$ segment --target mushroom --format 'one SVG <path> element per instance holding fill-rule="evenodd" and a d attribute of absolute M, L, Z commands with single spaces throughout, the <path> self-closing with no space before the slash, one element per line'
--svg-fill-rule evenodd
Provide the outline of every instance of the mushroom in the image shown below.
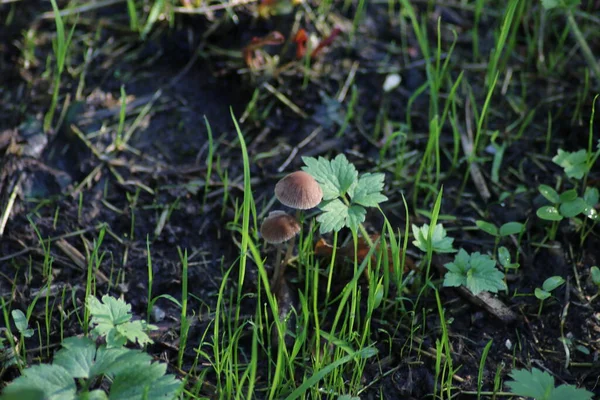
<path fill-rule="evenodd" d="M 267 243 L 276 245 L 277 251 L 276 261 L 274 265 L 274 273 L 271 282 L 271 289 L 275 288 L 279 283 L 279 281 L 283 274 L 285 266 L 281 269 L 281 258 L 283 251 L 281 244 L 288 241 L 288 248 L 286 254 L 291 253 L 290 248 L 293 248 L 294 244 L 292 239 L 299 233 L 301 228 L 297 219 L 283 211 L 277 210 L 269 213 L 263 222 L 260 229 L 261 235 Z"/>
<path fill-rule="evenodd" d="M 302 171 L 297 171 L 287 175 L 276 184 L 275 191 L 275 195 L 281 203 L 289 207 L 300 210 L 310 209 L 317 206 L 321 202 L 323 195 L 322 189 L 315 179 L 309 173 Z"/>

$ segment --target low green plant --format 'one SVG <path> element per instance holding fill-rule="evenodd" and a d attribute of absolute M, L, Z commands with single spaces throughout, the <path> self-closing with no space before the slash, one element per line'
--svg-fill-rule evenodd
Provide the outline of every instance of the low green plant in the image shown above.
<path fill-rule="evenodd" d="M 523 223 L 515 222 L 509 222 L 504 224 L 499 227 L 497 227 L 494 223 L 478 220 L 476 222 L 477 227 L 487 233 L 495 237 L 494 254 L 496 251 L 496 249 L 501 239 L 508 236 L 521 233 L 524 227 Z"/>
<path fill-rule="evenodd" d="M 90 337 L 71 337 L 64 340 L 61 349 L 54 356 L 52 364 L 35 365 L 23 370 L 22 375 L 5 387 L 1 399 L 56 400 L 86 399 L 99 400 L 174 399 L 181 389 L 181 382 L 172 375 L 166 375 L 166 364 L 154 363 L 150 355 L 142 351 L 123 347 L 128 341 L 142 345 L 153 342 L 147 335 L 147 330 L 156 328 L 141 321 L 131 321 L 130 305 L 119 299 L 106 295 L 100 301 L 90 296 L 85 303 L 91 315 L 91 323 L 94 327 Z M 12 314 L 18 330 L 23 334 L 34 334 L 27 326 L 27 321 L 19 310 L 14 310 Z M 98 338 L 104 338 L 106 343 L 99 346 L 95 343 Z M 108 394 L 103 390 L 108 387 Z"/>
<path fill-rule="evenodd" d="M 431 235 L 431 243 L 434 253 L 455 253 L 457 250 L 453 248 L 453 238 L 447 236 L 447 233 L 442 224 L 436 224 Z M 428 246 L 428 239 L 430 232 L 430 228 L 429 224 L 424 224 L 423 226 L 419 227 L 413 223 L 412 228 L 414 239 L 412 243 L 423 252 L 427 252 Z"/>
<path fill-rule="evenodd" d="M 152 343 L 146 331 L 157 329 L 156 326 L 147 324 L 144 320 L 131 321 L 132 316 L 131 311 L 131 306 L 121 299 L 118 299 L 108 295 L 104 295 L 101 301 L 91 295 L 87 298 L 86 305 L 91 315 L 91 324 L 93 327 L 91 334 L 93 339 L 104 338 L 108 348 L 124 346 L 129 341 L 133 343 L 137 343 L 141 346 Z"/>
<path fill-rule="evenodd" d="M 340 154 L 332 160 L 328 160 L 322 157 L 316 159 L 312 157 L 302 157 L 306 166 L 301 169 L 314 177 L 321 187 L 323 194 L 323 202 L 318 206 L 322 213 L 316 218 L 320 225 L 320 234 L 335 231 L 339 231 L 344 227 L 348 227 L 355 233 L 359 228 L 364 236 L 368 238 L 363 226 L 366 214 L 366 207 L 378 207 L 379 203 L 387 201 L 387 197 L 381 193 L 384 185 L 384 173 L 366 173 L 359 176 L 355 166 L 349 162 L 343 154 Z"/>
<path fill-rule="evenodd" d="M 578 388 L 572 385 L 563 384 L 557 387 L 555 385 L 554 378 L 549 374 L 534 367 L 531 371 L 525 370 L 513 370 L 509 375 L 513 380 L 506 383 L 512 393 L 519 396 L 534 398 L 536 400 L 562 400 L 566 399 L 573 400 L 591 400 L 594 394 L 584 389 Z"/>
<path fill-rule="evenodd" d="M 542 184 L 538 189 L 541 195 L 553 204 L 542 206 L 536 211 L 536 215 L 541 219 L 553 222 L 548 234 L 551 241 L 555 239 L 559 222 L 566 218 L 573 218 L 582 214 L 596 223 L 599 219 L 598 214 L 594 207 L 598 202 L 599 194 L 597 188 L 587 187 L 584 193 L 583 197 L 579 196 L 576 189 L 571 189 L 559 194 L 556 190 L 549 186 Z"/>
<path fill-rule="evenodd" d="M 498 249 L 498 261 L 502 267 L 506 270 L 514 269 L 515 270 L 519 268 L 520 267 L 520 263 L 516 262 L 512 262 L 511 257 L 509 250 L 506 247 L 502 246 Z"/>
<path fill-rule="evenodd" d="M 590 276 L 592 281 L 596 286 L 598 290 L 596 294 L 589 300 L 593 300 L 600 295 L 600 269 L 596 266 L 592 266 L 590 269 Z"/>
<path fill-rule="evenodd" d="M 540 317 L 543 306 L 544 301 L 550 297 L 551 297 L 551 292 L 566 282 L 561 276 L 553 276 L 545 280 L 541 288 L 537 287 L 534 292 L 535 296 L 540 302 L 538 313 Z"/>
<path fill-rule="evenodd" d="M 444 278 L 443 286 L 448 287 L 455 287 L 464 286 L 476 295 L 484 291 L 495 293 L 499 290 L 506 290 L 507 288 L 504 278 L 504 274 L 496 268 L 496 263 L 490 256 L 476 252 L 469 254 L 464 249 L 460 249 L 453 262 L 447 263 L 444 265 L 448 270 Z"/>

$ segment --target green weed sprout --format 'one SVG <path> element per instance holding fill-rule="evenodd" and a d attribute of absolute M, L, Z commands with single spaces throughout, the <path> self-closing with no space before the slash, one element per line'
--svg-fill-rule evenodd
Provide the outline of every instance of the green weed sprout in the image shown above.
<path fill-rule="evenodd" d="M 540 299 L 540 303 L 538 311 L 538 317 L 540 317 L 543 306 L 544 301 L 551 296 L 551 292 L 563 284 L 564 284 L 565 280 L 560 276 L 552 276 L 544 281 L 542 288 L 535 288 L 534 294 L 536 298 Z"/>
<path fill-rule="evenodd" d="M 50 109 L 49 109 L 44 118 L 43 128 L 46 133 L 50 130 L 52 122 L 57 105 L 61 79 L 66 63 L 67 53 L 74 33 L 75 25 L 73 25 L 68 35 L 65 34 L 64 23 L 61 15 L 55 0 L 51 0 L 51 4 L 54 12 L 55 22 L 57 34 L 56 40 L 53 44 L 56 58 L 56 67 L 54 73 L 53 91 Z"/>
<path fill-rule="evenodd" d="M 514 262 L 514 264 L 511 260 L 511 256 L 509 251 L 506 247 L 502 246 L 498 249 L 498 260 L 501 266 L 506 270 L 515 269 L 515 270 L 519 268 L 520 264 L 518 262 Z"/>
<path fill-rule="evenodd" d="M 513 370 L 509 375 L 513 380 L 506 383 L 512 393 L 516 395 L 531 398 L 538 400 L 562 400 L 566 399 L 573 400 L 592 400 L 593 393 L 586 390 L 578 388 L 572 385 L 568 385 L 564 384 L 557 387 L 555 385 L 554 379 L 551 375 L 534 367 L 531 371 L 525 370 Z"/>
<path fill-rule="evenodd" d="M 596 78 L 600 83 L 600 64 L 598 63 L 583 34 L 580 30 L 575 19 L 573 10 L 580 4 L 581 0 L 541 0 L 542 6 L 547 10 L 553 9 L 555 8 L 563 10 L 567 18 L 567 22 L 570 29 L 575 37 L 580 48 L 588 65 L 596 77 Z"/>
<path fill-rule="evenodd" d="M 465 286 L 475 295 L 485 291 L 496 293 L 500 290 L 506 290 L 507 288 L 504 278 L 504 274 L 496 268 L 496 262 L 487 255 L 476 252 L 469 254 L 464 249 L 460 249 L 453 262 L 447 263 L 444 265 L 448 270 L 444 277 L 443 287 L 454 287 Z"/>
<path fill-rule="evenodd" d="M 320 227 L 321 234 L 333 231 L 338 232 L 344 227 L 348 227 L 354 232 L 360 229 L 367 242 L 370 238 L 362 224 L 365 220 L 366 212 L 365 207 L 378 207 L 379 203 L 387 201 L 387 197 L 381 193 L 384 185 L 384 173 L 366 173 L 359 176 L 355 166 L 349 162 L 343 154 L 339 155 L 330 161 L 322 157 L 316 159 L 312 157 L 302 157 L 306 166 L 301 169 L 313 176 L 320 186 L 323 192 L 323 201 L 318 206 L 322 213 L 317 217 Z"/>
<path fill-rule="evenodd" d="M 558 227 L 558 223 L 565 218 L 572 218 L 582 214 L 595 222 L 599 219 L 598 213 L 594 208 L 598 201 L 598 189 L 590 187 L 586 188 L 585 192 L 583 197 L 578 196 L 577 189 L 571 189 L 560 194 L 550 186 L 541 184 L 538 189 L 542 196 L 552 203 L 552 205 L 541 206 L 535 213 L 542 220 L 552 221 L 552 225 L 549 231 L 549 236 L 550 240 L 554 240 L 556 236 L 556 232 Z"/>
<path fill-rule="evenodd" d="M 148 324 L 142 320 L 131 321 L 132 316 L 131 311 L 131 305 L 122 300 L 108 295 L 104 295 L 101 302 L 93 296 L 88 297 L 86 303 L 91 315 L 91 323 L 94 327 L 91 332 L 92 338 L 102 337 L 106 339 L 107 348 L 118 347 L 124 346 L 127 342 L 137 343 L 141 346 L 153 343 L 145 331 L 158 329 L 156 326 Z"/>
<path fill-rule="evenodd" d="M 501 238 L 516 234 L 520 234 L 522 232 L 524 225 L 518 222 L 510 222 L 506 223 L 499 227 L 498 227 L 492 223 L 480 220 L 477 220 L 476 223 L 477 227 L 487 233 L 495 237 L 494 254 L 501 239 Z"/>
<path fill-rule="evenodd" d="M 562 167 L 565 173 L 569 178 L 582 179 L 585 173 L 589 171 L 588 158 L 588 153 L 584 148 L 575 152 L 568 152 L 558 148 L 557 155 L 552 158 L 552 161 L 556 164 Z"/>
<path fill-rule="evenodd" d="M 431 243 L 433 252 L 438 253 L 455 253 L 457 250 L 452 247 L 454 239 L 447 236 L 446 230 L 444 229 L 442 224 L 438 224 L 433 228 Z M 412 228 L 413 235 L 415 240 L 411 243 L 424 252 L 427 252 L 428 246 L 428 240 L 430 228 L 429 224 L 424 224 L 423 226 L 419 227 L 414 224 L 413 223 Z"/>
<path fill-rule="evenodd" d="M 111 296 L 104 296 L 101 302 L 96 299 L 88 298 L 87 303 L 92 315 L 92 324 L 96 324 L 92 336 L 105 336 L 107 344 L 97 346 L 94 339 L 86 337 L 71 337 L 64 340 L 61 349 L 54 356 L 52 364 L 35 365 L 23 370 L 22 375 L 6 386 L 2 394 L 2 399 L 29 399 L 33 400 L 54 399 L 61 400 L 92 399 L 96 400 L 119 399 L 139 400 L 146 399 L 174 399 L 181 389 L 182 383 L 173 375 L 166 375 L 166 364 L 154 362 L 152 356 L 142 351 L 122 347 L 128 340 L 142 344 L 151 342 L 145 331 L 149 327 L 138 321 L 131 322 L 130 305 Z"/>

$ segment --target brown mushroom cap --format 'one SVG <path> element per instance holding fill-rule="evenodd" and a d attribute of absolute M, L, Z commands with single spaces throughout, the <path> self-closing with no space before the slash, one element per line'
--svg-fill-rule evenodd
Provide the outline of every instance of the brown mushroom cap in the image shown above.
<path fill-rule="evenodd" d="M 260 231 L 262 236 L 268 243 L 275 244 L 286 242 L 300 232 L 301 228 L 297 220 L 292 216 L 282 211 L 272 211 L 264 220 L 261 226 Z"/>
<path fill-rule="evenodd" d="M 289 207 L 303 210 L 312 208 L 316 206 L 321 202 L 323 195 L 322 189 L 314 178 L 306 172 L 302 171 L 296 171 L 284 177 L 276 184 L 275 191 L 275 195 L 281 203 Z"/>

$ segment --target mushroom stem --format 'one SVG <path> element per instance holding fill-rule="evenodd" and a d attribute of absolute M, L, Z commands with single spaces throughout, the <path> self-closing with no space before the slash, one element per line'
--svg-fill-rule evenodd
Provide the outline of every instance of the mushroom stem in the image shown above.
<path fill-rule="evenodd" d="M 278 280 L 279 282 L 279 277 L 281 274 L 280 269 L 281 271 L 281 260 L 283 252 L 282 246 L 279 244 L 277 244 L 276 247 L 277 248 L 276 257 L 274 265 L 274 270 L 273 275 L 271 279 L 270 285 L 272 290 L 276 287 Z"/>

